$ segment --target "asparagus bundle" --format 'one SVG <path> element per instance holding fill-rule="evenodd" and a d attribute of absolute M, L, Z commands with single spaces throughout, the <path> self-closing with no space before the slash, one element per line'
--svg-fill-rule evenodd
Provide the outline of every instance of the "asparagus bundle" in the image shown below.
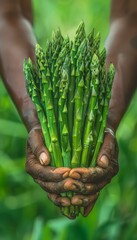
<path fill-rule="evenodd" d="M 51 165 L 57 167 L 63 166 L 72 168 L 77 167 L 86 167 L 95 166 L 97 157 L 102 143 L 105 131 L 112 85 L 114 76 L 114 67 L 111 63 L 107 74 L 105 70 L 105 61 L 106 53 L 104 48 L 100 53 L 100 34 L 94 34 L 94 28 L 87 37 L 83 21 L 78 28 L 73 42 L 70 41 L 69 37 L 63 38 L 60 30 L 53 34 L 52 40 L 47 43 L 46 52 L 37 44 L 36 47 L 36 65 L 35 67 L 30 59 L 24 61 L 24 72 L 26 79 L 26 85 L 30 96 L 36 107 L 41 125 L 46 145 L 49 151 L 51 158 Z M 62 213 L 73 218 L 83 211 L 77 207 L 70 206 L 69 208 L 62 208 Z M 69 192 L 65 194 L 71 198 L 73 194 Z"/>

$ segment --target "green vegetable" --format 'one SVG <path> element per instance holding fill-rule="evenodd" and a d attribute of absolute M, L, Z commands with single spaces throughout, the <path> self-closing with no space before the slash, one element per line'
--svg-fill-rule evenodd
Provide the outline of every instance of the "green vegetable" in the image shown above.
<path fill-rule="evenodd" d="M 89 163 L 89 156 L 91 150 L 92 152 L 91 145 L 92 144 L 94 137 L 94 131 L 93 133 L 95 121 L 97 109 L 98 107 L 98 103 L 99 85 L 99 69 L 100 65 L 99 64 L 99 60 L 96 54 L 94 54 L 92 59 L 91 66 L 92 77 L 90 94 L 89 107 L 88 105 L 87 115 L 84 127 L 83 138 L 83 148 L 81 160 L 81 166 L 84 167 L 88 167 Z"/>
<path fill-rule="evenodd" d="M 46 114 L 47 115 L 49 134 L 50 132 L 51 144 L 52 148 L 54 157 L 55 159 L 55 163 L 56 167 L 63 166 L 62 156 L 60 147 L 59 142 L 57 130 L 57 126 L 54 109 L 53 103 L 52 86 L 50 79 L 50 75 L 48 67 L 48 63 L 46 61 L 45 55 L 43 51 L 38 44 L 36 47 L 36 58 L 39 75 L 40 81 L 41 91 L 41 95 L 43 95 Z M 57 162 L 56 160 L 57 158 Z"/>
<path fill-rule="evenodd" d="M 96 162 L 96 159 L 98 155 L 101 145 L 103 142 L 104 133 L 106 126 L 107 117 L 108 113 L 109 102 L 111 97 L 111 93 L 110 90 L 112 87 L 113 80 L 115 72 L 113 64 L 110 64 L 110 66 L 107 74 L 105 86 L 105 97 L 103 109 L 102 118 L 102 122 L 100 127 L 99 132 L 97 143 L 94 150 L 94 154 L 92 160 L 90 164 L 90 166 L 94 166 Z"/>
<path fill-rule="evenodd" d="M 85 26 L 83 22 L 81 22 L 76 31 L 76 32 L 73 44 L 72 45 L 70 60 L 71 62 L 71 73 L 69 85 L 68 100 L 68 117 L 69 131 L 70 141 L 72 144 L 72 138 L 73 128 L 74 110 L 74 100 L 76 84 L 76 77 L 77 59 L 77 53 L 78 49 L 80 46 L 82 42 L 86 37 L 85 28 Z"/>
<path fill-rule="evenodd" d="M 60 134 L 61 140 L 62 156 L 64 160 L 64 166 L 66 167 L 70 167 L 71 165 L 71 149 L 69 139 L 68 119 L 67 116 L 68 116 L 67 103 L 67 97 L 69 80 L 70 72 L 70 59 L 68 55 L 67 55 L 62 68 L 61 81 L 60 80 L 59 92 L 60 96 L 58 104 L 59 108 L 59 114 Z"/>

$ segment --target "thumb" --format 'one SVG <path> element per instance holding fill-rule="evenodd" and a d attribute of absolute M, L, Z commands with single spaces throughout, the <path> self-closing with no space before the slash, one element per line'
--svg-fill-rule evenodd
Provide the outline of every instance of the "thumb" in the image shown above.
<path fill-rule="evenodd" d="M 113 137 L 108 133 L 106 133 L 104 139 L 103 143 L 98 156 L 97 163 L 98 166 L 103 168 L 107 168 L 109 165 L 111 159 L 114 153 L 115 147 L 115 142 L 114 137 Z"/>
<path fill-rule="evenodd" d="M 28 138 L 28 142 L 30 146 L 33 153 L 43 166 L 44 165 L 48 165 L 50 162 L 50 156 L 48 151 L 45 146 L 44 140 L 42 132 L 41 127 L 34 127 L 30 132 Z"/>

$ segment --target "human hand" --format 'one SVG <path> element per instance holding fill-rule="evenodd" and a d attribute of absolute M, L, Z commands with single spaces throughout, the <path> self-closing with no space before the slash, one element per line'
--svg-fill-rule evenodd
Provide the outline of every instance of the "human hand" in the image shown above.
<path fill-rule="evenodd" d="M 56 205 L 60 207 L 70 206 L 71 202 L 69 198 L 67 197 L 63 197 L 62 198 L 61 193 L 71 191 L 75 192 L 81 189 L 83 184 L 80 182 L 71 178 L 69 178 L 69 173 L 71 169 L 63 167 L 57 168 L 49 166 L 50 162 L 50 158 L 49 153 L 45 146 L 41 128 L 38 124 L 37 126 L 32 129 L 29 134 L 27 144 L 27 154 L 26 165 L 26 169 L 27 173 L 31 175 L 36 183 L 38 183 L 42 189 L 44 189 L 48 194 L 49 199 Z"/>
<path fill-rule="evenodd" d="M 99 195 L 100 190 L 109 183 L 112 179 L 118 172 L 119 169 L 118 164 L 118 147 L 116 139 L 109 133 L 105 133 L 105 135 L 103 143 L 100 152 L 98 156 L 96 167 L 88 168 L 76 168 L 71 170 L 69 174 L 69 178 L 70 177 L 81 182 L 82 188 L 77 191 L 76 195 L 72 197 L 71 202 L 74 205 L 79 205 L 84 207 L 84 216 L 87 216 L 91 211 L 92 210 Z"/>

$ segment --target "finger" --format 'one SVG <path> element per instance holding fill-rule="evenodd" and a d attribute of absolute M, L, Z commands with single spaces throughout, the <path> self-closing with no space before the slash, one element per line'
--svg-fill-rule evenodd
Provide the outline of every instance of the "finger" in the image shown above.
<path fill-rule="evenodd" d="M 88 196 L 80 195 L 74 195 L 71 199 L 71 204 L 75 206 L 87 207 L 89 204 L 94 203 L 94 202 L 98 197 L 99 193 L 97 193 L 93 195 L 86 195 Z"/>
<path fill-rule="evenodd" d="M 103 145 L 102 145 L 97 161 L 97 166 L 105 168 L 109 169 L 108 170 L 108 179 L 112 178 L 114 176 L 118 173 L 119 169 L 118 162 L 118 146 L 116 140 L 113 136 L 108 133 L 106 133 Z M 106 167 L 105 165 L 106 163 Z"/>
<path fill-rule="evenodd" d="M 117 146 L 116 140 L 111 134 L 107 133 L 106 132 L 102 146 L 97 159 L 97 166 L 101 167 L 105 169 L 108 167 L 112 159 L 114 158 L 115 154 L 115 150 L 116 144 Z"/>
<path fill-rule="evenodd" d="M 26 168 L 26 172 L 31 175 L 34 179 L 38 179 L 42 181 L 46 181 L 50 182 L 50 181 L 54 182 L 58 182 L 63 180 L 67 178 L 69 174 L 70 170 L 71 169 L 63 167 L 61 168 L 56 168 L 48 166 L 43 166 L 37 161 L 35 157 L 31 151 L 31 149 L 28 145 L 27 150 L 27 155 Z"/>
<path fill-rule="evenodd" d="M 102 165 L 102 168 L 107 161 L 107 170 L 108 174 L 107 172 L 108 179 L 112 178 L 113 177 L 117 174 L 119 170 L 118 159 L 118 146 L 116 142 L 113 146 L 113 149 L 110 150 L 109 146 L 102 147 L 101 151 L 100 152 L 100 156 L 102 156 L 98 158 L 97 162 L 97 166 L 101 167 Z"/>
<path fill-rule="evenodd" d="M 58 182 L 45 182 L 38 179 L 33 180 L 40 185 L 42 189 L 44 189 L 46 192 L 59 194 L 65 192 L 71 191 L 76 192 L 81 192 L 82 186 L 83 185 L 83 186 L 85 185 L 81 183 L 77 181 L 70 178 L 66 178 L 68 179 Z M 83 193 L 83 190 L 82 191 Z"/>
<path fill-rule="evenodd" d="M 56 194 L 52 194 L 48 193 L 48 198 L 57 206 L 61 207 L 65 207 L 70 206 L 70 202 L 69 198 L 65 197 L 61 197 L 61 196 Z"/>
<path fill-rule="evenodd" d="M 50 161 L 50 156 L 48 151 L 45 146 L 44 140 L 41 128 L 40 127 L 40 126 L 33 128 L 30 132 L 28 138 L 28 142 L 32 150 L 32 151 L 36 157 L 38 160 L 39 158 L 40 163 L 43 165 L 48 165 Z"/>
<path fill-rule="evenodd" d="M 77 194 L 78 192 L 83 194 L 86 195 L 91 195 L 95 194 L 101 190 L 105 186 L 109 183 L 110 183 L 110 180 L 106 180 L 102 182 L 97 184 L 96 182 L 96 184 L 86 183 L 84 185 L 82 190 L 80 191 L 75 191 Z"/>
<path fill-rule="evenodd" d="M 118 160 L 117 162 L 118 156 L 118 148 L 116 140 L 114 137 L 107 133 L 106 133 L 103 144 L 101 148 L 97 162 L 97 167 L 93 168 L 76 168 L 71 170 L 69 176 L 73 178 L 81 181 L 87 183 L 85 182 L 90 182 L 95 183 L 93 182 L 98 182 L 102 181 L 106 179 L 110 179 L 117 174 L 118 170 Z"/>
<path fill-rule="evenodd" d="M 83 216 L 85 217 L 89 215 L 89 214 L 92 210 L 93 209 L 98 198 L 99 197 L 97 197 L 94 202 L 90 203 L 87 207 L 85 207 Z"/>
<path fill-rule="evenodd" d="M 75 168 L 70 171 L 69 176 L 70 177 L 74 179 L 78 179 L 84 183 L 96 183 L 100 182 L 104 180 L 106 180 L 106 178 L 108 174 L 109 169 L 104 169 L 99 167 L 95 167 L 93 168 Z"/>

